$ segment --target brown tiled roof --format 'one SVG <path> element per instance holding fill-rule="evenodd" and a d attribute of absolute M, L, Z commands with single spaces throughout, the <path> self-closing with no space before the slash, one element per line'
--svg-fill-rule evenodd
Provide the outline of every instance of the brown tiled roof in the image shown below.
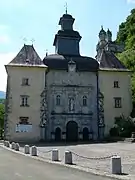
<path fill-rule="evenodd" d="M 17 55 L 8 65 L 12 65 L 10 64 L 15 65 L 13 64 L 17 65 L 16 64 L 20 65 L 18 64 L 23 65 L 31 65 L 29 66 L 34 65 L 43 65 L 43 63 L 41 59 L 35 50 L 33 46 L 34 45 L 25 45 L 24 43 L 24 45 Z"/>
<path fill-rule="evenodd" d="M 126 69 L 124 70 L 128 69 L 123 65 L 125 64 L 121 64 L 123 63 L 113 54 L 115 53 L 111 53 L 113 52 L 103 50 L 98 60 L 100 63 L 99 67 L 102 68 L 108 68 L 113 69 L 111 68 L 120 69 Z"/>

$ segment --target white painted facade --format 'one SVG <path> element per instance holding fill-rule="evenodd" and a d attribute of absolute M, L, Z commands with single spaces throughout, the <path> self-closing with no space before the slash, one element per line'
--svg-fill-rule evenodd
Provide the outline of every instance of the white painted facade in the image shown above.
<path fill-rule="evenodd" d="M 116 117 L 120 116 L 122 114 L 126 117 L 128 117 L 132 111 L 131 80 L 131 72 L 127 70 L 125 66 L 119 61 L 115 55 L 116 52 L 119 52 L 123 49 L 113 42 L 112 41 L 112 34 L 108 29 L 107 34 L 102 28 L 99 34 L 99 41 L 97 45 L 97 54 L 96 59 L 80 55 L 79 43 L 81 39 L 79 32 L 73 30 L 73 24 L 75 19 L 69 14 L 64 14 L 60 19 L 59 24 L 61 28 L 55 36 L 54 43 L 56 53 L 54 54 L 47 55 L 42 61 L 35 50 L 33 46 L 25 45 L 11 62 L 5 66 L 8 76 L 7 81 L 5 127 L 5 138 L 11 141 L 38 141 L 42 140 L 46 141 L 59 140 L 100 140 L 109 134 L 109 131 L 113 126 Z M 114 82 L 116 82 L 118 87 L 114 87 Z"/>
<path fill-rule="evenodd" d="M 63 116 L 59 115 L 55 118 L 55 122 L 52 122 L 54 115 L 51 115 L 52 110 L 58 113 L 65 111 L 63 110 L 68 111 L 68 97 L 64 94 L 73 88 L 66 89 L 58 87 L 59 85 L 63 85 L 73 84 L 85 86 L 84 88 L 76 89 L 74 94 L 76 95 L 76 113 L 80 111 L 88 113 L 89 111 L 94 112 L 93 106 L 96 101 L 94 93 L 96 91 L 96 76 L 93 76 L 92 73 L 76 73 L 71 75 L 66 72 L 61 72 L 53 71 L 48 73 L 46 79 L 46 74 L 45 72 L 47 68 L 45 66 L 37 67 L 15 66 L 11 65 L 7 65 L 6 68 L 9 80 L 8 81 L 10 88 L 9 95 L 8 93 L 10 111 L 8 112 L 7 129 L 6 137 L 8 140 L 21 141 L 39 141 L 41 138 L 41 131 L 40 124 L 41 120 L 40 116 L 41 100 L 41 96 L 40 96 L 44 89 L 45 85 L 45 80 L 47 81 L 48 93 L 47 95 L 49 120 L 47 135 L 49 140 L 54 140 L 55 137 L 50 132 L 55 132 L 55 128 L 59 127 L 63 128 L 62 132 L 66 132 L 66 123 L 71 120 L 71 116 L 66 120 L 67 115 Z M 113 126 L 115 118 L 122 114 L 126 117 L 128 117 L 132 110 L 131 87 L 131 82 L 130 72 L 111 71 L 99 70 L 99 88 L 102 93 L 104 97 L 104 120 L 105 128 L 104 132 L 105 136 L 109 134 L 109 129 Z M 30 132 L 16 132 L 16 126 L 19 122 L 19 117 L 29 117 L 29 121 L 32 127 Z M 21 99 L 21 95 L 28 95 L 28 107 L 20 107 Z M 80 130 L 81 129 L 86 126 L 91 127 L 91 123 L 85 123 L 85 121 L 89 121 L 89 116 L 86 117 L 84 117 L 79 126 Z M 122 104 L 121 108 L 115 108 L 114 97 L 122 97 Z M 89 100 L 88 107 L 82 107 L 82 96 L 87 93 Z M 62 102 L 61 106 L 56 106 L 55 102 L 55 98 L 57 94 L 63 95 Z M 22 78 L 29 78 L 29 86 L 22 86 Z M 114 81 L 119 81 L 119 88 L 114 88 Z M 81 121 L 78 118 L 74 117 L 74 121 Z M 96 113 L 94 121 L 96 121 L 97 115 Z M 62 135 L 64 140 L 67 136 Z M 83 135 L 79 135 L 81 140 Z M 88 92 L 88 84 L 90 90 Z M 55 125 L 51 126 L 52 123 Z M 95 81 L 95 85 L 93 84 Z"/>

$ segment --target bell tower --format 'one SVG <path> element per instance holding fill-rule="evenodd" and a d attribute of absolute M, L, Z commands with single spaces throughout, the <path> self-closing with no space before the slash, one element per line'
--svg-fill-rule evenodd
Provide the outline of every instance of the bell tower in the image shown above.
<path fill-rule="evenodd" d="M 55 51 L 57 54 L 66 55 L 73 55 L 77 56 L 80 55 L 79 48 L 79 43 L 81 39 L 81 37 L 79 33 L 79 32 L 73 30 L 73 26 L 75 19 L 69 14 L 67 14 L 67 10 L 66 9 L 66 14 L 65 14 L 61 17 L 59 21 L 59 25 L 61 26 L 61 30 L 59 30 L 55 36 L 54 42 L 53 44 L 55 47 Z"/>

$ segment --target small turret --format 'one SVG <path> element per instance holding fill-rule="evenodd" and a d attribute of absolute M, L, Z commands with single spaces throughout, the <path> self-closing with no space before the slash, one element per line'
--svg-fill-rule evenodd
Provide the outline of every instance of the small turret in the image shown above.
<path fill-rule="evenodd" d="M 100 41 L 104 41 L 106 38 L 106 33 L 103 28 L 103 26 L 101 26 L 101 29 L 99 33 L 99 37 Z"/>
<path fill-rule="evenodd" d="M 108 28 L 107 32 L 106 37 L 107 42 L 112 42 L 112 33 Z"/>

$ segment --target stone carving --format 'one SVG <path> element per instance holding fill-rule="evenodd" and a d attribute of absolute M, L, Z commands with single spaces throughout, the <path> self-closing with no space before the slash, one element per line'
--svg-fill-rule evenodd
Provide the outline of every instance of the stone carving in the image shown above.
<path fill-rule="evenodd" d="M 73 97 L 70 97 L 69 100 L 69 111 L 74 111 L 75 109 L 75 102 L 73 101 L 75 101 Z"/>
<path fill-rule="evenodd" d="M 45 126 L 47 119 L 47 109 L 46 96 L 47 93 L 46 90 L 47 92 L 46 87 L 41 94 L 41 102 L 40 113 L 40 117 L 41 121 L 40 124 L 41 126 Z"/>
<path fill-rule="evenodd" d="M 54 120 L 54 124 L 57 125 L 63 124 L 62 123 L 62 118 L 58 118 Z"/>
<path fill-rule="evenodd" d="M 83 119 L 82 121 L 82 125 L 87 125 L 91 124 L 90 119 Z"/>
<path fill-rule="evenodd" d="M 99 118 L 99 126 L 104 126 L 104 96 L 103 95 L 100 91 L 99 89 L 98 100 L 98 104 Z"/>

